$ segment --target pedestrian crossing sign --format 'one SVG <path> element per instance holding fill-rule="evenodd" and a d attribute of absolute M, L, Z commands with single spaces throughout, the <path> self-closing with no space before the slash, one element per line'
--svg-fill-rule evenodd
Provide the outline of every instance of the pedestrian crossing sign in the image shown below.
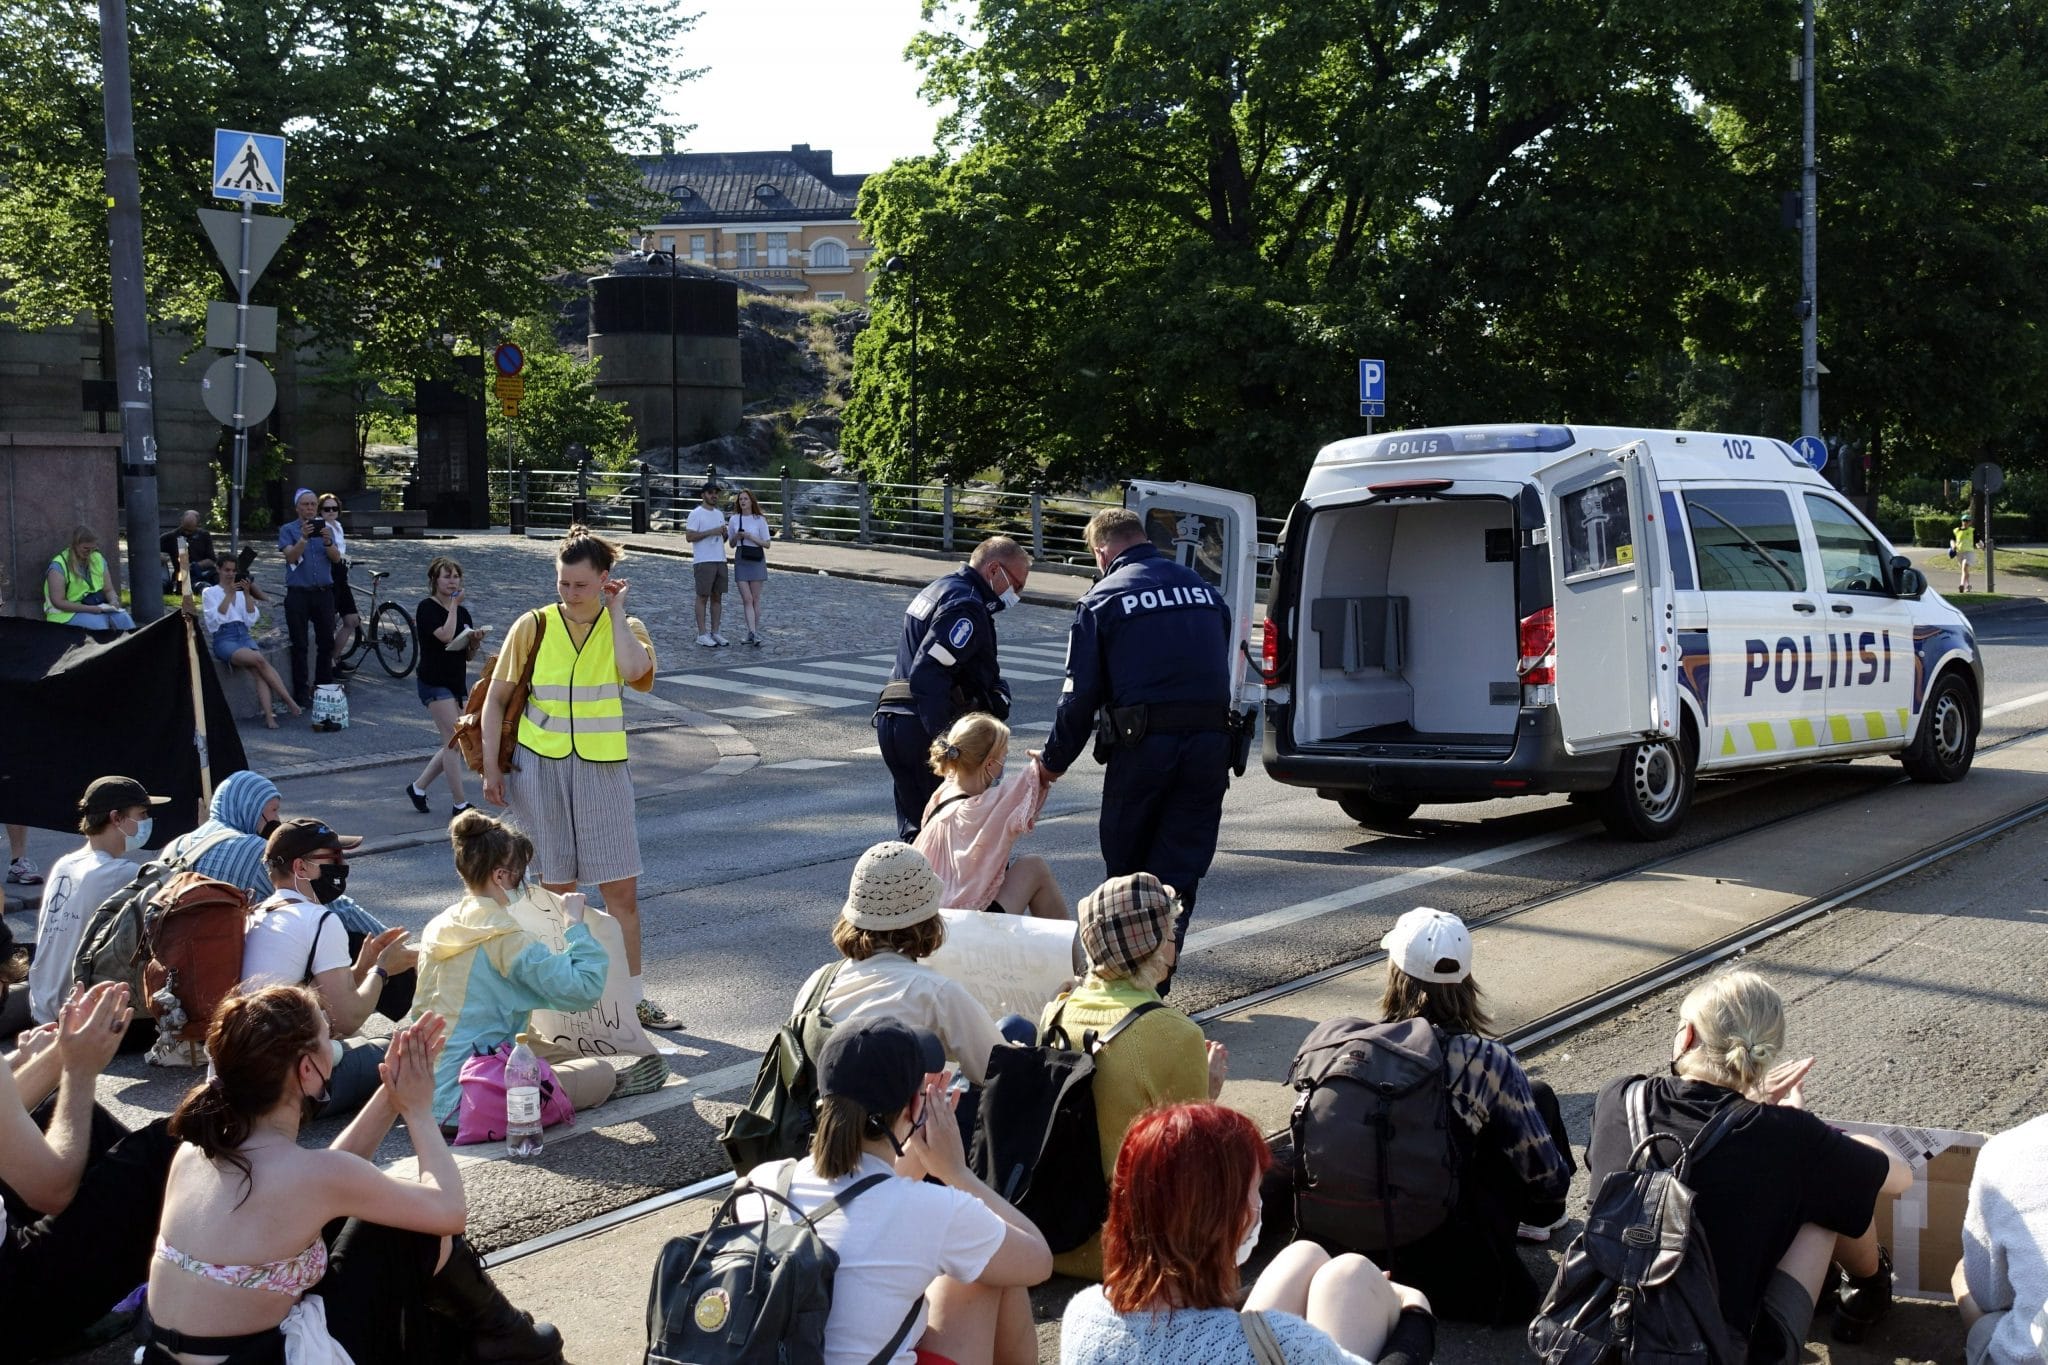
<path fill-rule="evenodd" d="M 240 202 L 246 195 L 253 203 L 281 206 L 284 200 L 285 140 L 282 136 L 223 129 L 215 129 L 213 192 L 216 197 Z"/>

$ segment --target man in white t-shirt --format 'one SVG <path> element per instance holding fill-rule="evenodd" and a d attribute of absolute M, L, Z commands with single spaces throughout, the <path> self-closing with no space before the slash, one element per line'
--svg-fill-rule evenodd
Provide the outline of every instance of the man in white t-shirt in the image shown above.
<path fill-rule="evenodd" d="M 49 872 L 38 918 L 37 949 L 29 972 L 30 1008 L 35 1024 L 54 1023 L 72 983 L 72 965 L 86 921 L 105 900 L 132 880 L 139 867 L 124 855 L 144 847 L 151 835 L 153 808 L 168 804 L 169 798 L 152 797 L 139 782 L 124 776 L 103 776 L 90 784 L 79 804 L 80 830 L 87 836 L 85 845 L 59 859 Z"/>
<path fill-rule="evenodd" d="M 241 988 L 246 992 L 275 984 L 308 985 L 318 994 L 328 1018 L 334 1054 L 328 1094 L 315 1115 L 351 1113 L 374 1095 L 381 1082 L 377 1069 L 386 1049 L 383 1043 L 354 1037 L 375 1009 L 388 978 L 415 969 L 417 952 L 404 946 L 405 930 L 396 927 L 368 937 L 352 957 L 347 928 L 339 912 L 325 908 L 344 892 L 348 874 L 347 852 L 361 844 L 361 837 L 340 835 L 318 819 L 300 818 L 281 823 L 266 843 L 265 861 L 275 890 L 253 910 L 245 933 Z"/>
<path fill-rule="evenodd" d="M 708 482 L 700 487 L 700 505 L 692 509 L 685 523 L 686 540 L 692 545 L 695 582 L 695 621 L 698 628 L 696 643 L 707 648 L 724 647 L 730 643 L 719 633 L 722 615 L 722 602 L 727 580 L 726 561 L 727 519 L 717 504 L 717 486 Z"/>

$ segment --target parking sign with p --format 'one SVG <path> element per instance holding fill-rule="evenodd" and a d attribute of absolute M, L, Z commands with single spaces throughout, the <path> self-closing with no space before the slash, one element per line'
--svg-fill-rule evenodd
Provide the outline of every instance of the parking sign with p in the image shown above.
<path fill-rule="evenodd" d="M 1360 359 L 1358 363 L 1360 416 L 1385 416 L 1386 382 L 1386 367 L 1383 361 L 1375 359 Z"/>

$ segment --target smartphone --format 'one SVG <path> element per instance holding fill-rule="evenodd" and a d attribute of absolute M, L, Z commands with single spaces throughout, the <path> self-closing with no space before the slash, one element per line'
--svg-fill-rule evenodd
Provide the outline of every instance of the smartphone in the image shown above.
<path fill-rule="evenodd" d="M 956 1098 L 964 1094 L 969 1089 L 969 1082 L 964 1073 L 956 1070 L 953 1074 L 947 1086 L 947 1094 L 951 1097 Z"/>

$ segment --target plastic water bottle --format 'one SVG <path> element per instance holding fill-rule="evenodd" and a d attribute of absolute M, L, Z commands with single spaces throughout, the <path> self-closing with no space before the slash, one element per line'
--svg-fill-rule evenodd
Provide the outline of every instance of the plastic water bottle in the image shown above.
<path fill-rule="evenodd" d="M 539 1060 L 522 1040 L 516 1046 L 506 1061 L 504 1075 L 506 1090 L 508 1156 L 515 1158 L 528 1158 L 540 1155 L 543 1149 Z"/>

